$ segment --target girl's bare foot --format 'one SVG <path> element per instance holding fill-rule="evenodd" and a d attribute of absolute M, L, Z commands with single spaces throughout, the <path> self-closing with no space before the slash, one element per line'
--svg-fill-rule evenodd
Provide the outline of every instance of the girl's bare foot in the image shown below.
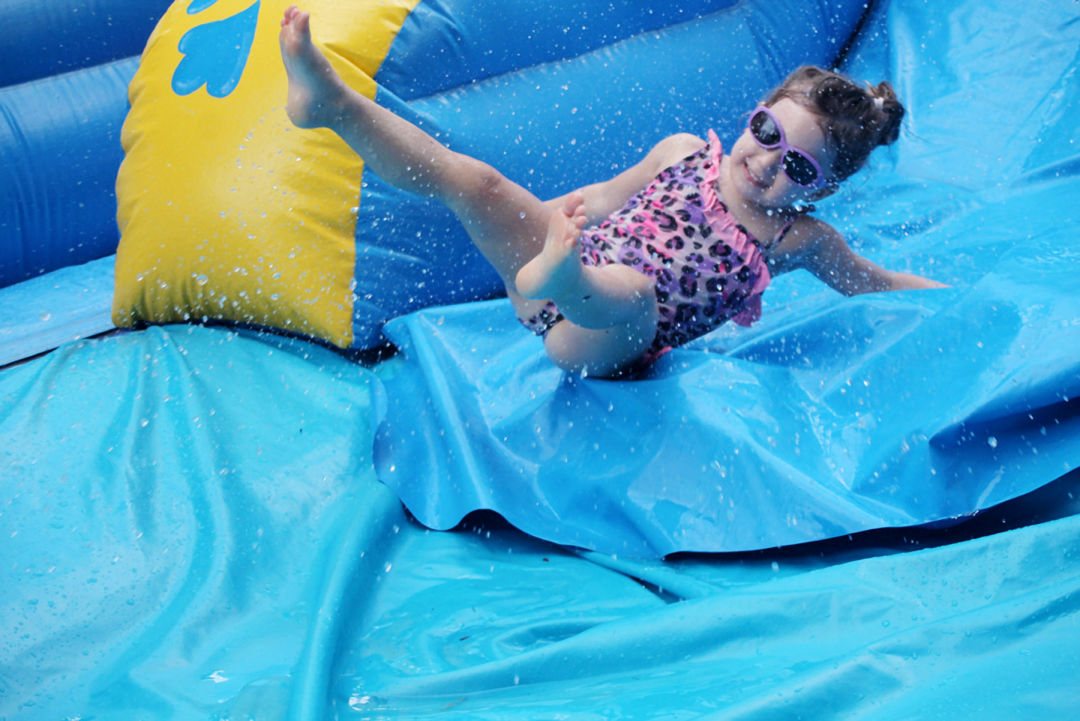
<path fill-rule="evenodd" d="M 518 293 L 527 299 L 558 299 L 580 287 L 583 280 L 583 266 L 577 251 L 578 240 L 586 221 L 583 194 L 575 191 L 567 197 L 564 207 L 554 212 L 551 217 L 543 249 L 519 270 L 515 282 Z"/>
<path fill-rule="evenodd" d="M 335 115 L 335 103 L 344 90 L 344 85 L 323 54 L 312 42 L 310 31 L 310 15 L 291 5 L 286 11 L 282 20 L 279 42 L 288 79 L 287 114 L 294 124 L 302 128 L 322 127 L 330 125 Z"/>

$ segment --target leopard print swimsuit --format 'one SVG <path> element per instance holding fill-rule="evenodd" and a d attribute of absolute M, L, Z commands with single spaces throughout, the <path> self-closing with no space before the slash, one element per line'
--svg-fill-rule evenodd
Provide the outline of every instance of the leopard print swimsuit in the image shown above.
<path fill-rule="evenodd" d="M 717 193 L 716 184 L 724 151 L 714 131 L 709 131 L 707 144 L 682 161 L 662 171 L 651 183 L 628 201 L 624 207 L 599 224 L 584 230 L 580 239 L 581 258 L 584 265 L 601 266 L 619 262 L 653 279 L 659 314 L 656 335 L 644 358 L 649 362 L 674 347 L 707 333 L 730 319 L 747 327 L 761 316 L 761 295 L 772 279 L 758 241 L 736 221 Z M 563 316 L 550 300 L 540 312 L 522 323 L 542 338 Z M 780 231 L 770 246 L 780 241 L 791 226 L 790 220 Z"/>

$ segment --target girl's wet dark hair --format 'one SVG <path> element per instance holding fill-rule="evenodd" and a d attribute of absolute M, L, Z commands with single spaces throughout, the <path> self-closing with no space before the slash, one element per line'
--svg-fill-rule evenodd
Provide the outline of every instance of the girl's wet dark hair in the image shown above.
<path fill-rule="evenodd" d="M 861 168 L 869 155 L 876 147 L 893 143 L 898 137 L 905 110 L 899 101 L 891 84 L 885 80 L 876 86 L 861 86 L 845 76 L 814 66 L 802 66 L 793 72 L 763 103 L 769 107 L 784 97 L 789 98 L 810 110 L 821 119 L 827 142 L 834 152 L 830 182 L 837 183 L 847 178 Z"/>

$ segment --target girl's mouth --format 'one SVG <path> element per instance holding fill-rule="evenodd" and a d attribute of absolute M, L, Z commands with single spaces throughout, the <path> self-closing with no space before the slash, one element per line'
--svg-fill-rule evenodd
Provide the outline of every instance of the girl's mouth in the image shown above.
<path fill-rule="evenodd" d="M 746 176 L 751 183 L 752 184 L 762 189 L 766 189 L 768 185 L 765 181 L 756 177 L 750 169 L 748 162 L 744 160 L 743 166 Z"/>

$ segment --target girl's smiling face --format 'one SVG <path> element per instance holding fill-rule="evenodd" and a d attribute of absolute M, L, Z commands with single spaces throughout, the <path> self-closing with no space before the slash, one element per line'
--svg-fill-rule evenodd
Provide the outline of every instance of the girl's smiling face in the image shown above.
<path fill-rule="evenodd" d="M 796 202 L 820 199 L 831 192 L 828 188 L 817 190 L 795 184 L 784 171 L 782 159 L 784 152 L 780 147 L 765 149 L 757 142 L 747 127 L 733 146 L 728 165 L 730 180 L 746 202 L 767 209 L 789 208 Z M 781 127 L 787 144 L 794 146 L 813 157 L 828 177 L 831 168 L 832 154 L 826 144 L 826 137 L 815 114 L 789 98 L 782 98 L 769 108 Z"/>

